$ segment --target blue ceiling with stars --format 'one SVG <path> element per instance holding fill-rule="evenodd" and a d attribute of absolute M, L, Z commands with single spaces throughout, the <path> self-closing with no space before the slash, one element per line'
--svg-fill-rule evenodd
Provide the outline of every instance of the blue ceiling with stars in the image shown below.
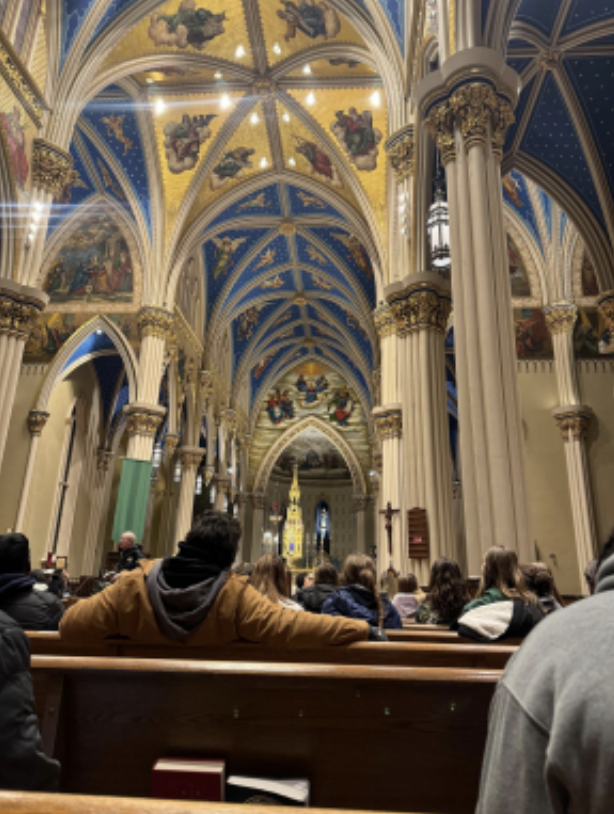
<path fill-rule="evenodd" d="M 545 187 L 552 178 L 551 193 L 556 188 L 571 196 L 584 212 L 612 243 L 613 238 L 611 213 L 614 178 L 614 52 L 603 47 L 614 34 L 614 2 L 610 0 L 572 0 L 563 16 L 560 0 L 521 0 L 510 33 L 507 62 L 520 73 L 525 72 L 527 77 L 516 111 L 516 122 L 508 131 L 505 145 L 507 166 L 514 166 L 515 160 L 526 156 L 530 163 L 544 169 L 539 181 Z M 547 41 L 548 57 L 533 43 Z M 604 33 L 606 24 L 612 28 Z"/>
<path fill-rule="evenodd" d="M 202 255 L 205 272 L 206 312 L 211 336 L 223 325 L 230 325 L 233 354 L 233 375 L 249 373 L 251 402 L 258 398 L 262 385 L 278 367 L 282 371 L 295 360 L 296 355 L 325 355 L 353 377 L 363 390 L 365 398 L 370 399 L 370 372 L 377 363 L 376 337 L 372 332 L 371 314 L 376 302 L 373 267 L 367 250 L 338 208 L 294 184 L 279 183 L 267 186 L 236 201 L 214 220 L 203 235 Z"/>

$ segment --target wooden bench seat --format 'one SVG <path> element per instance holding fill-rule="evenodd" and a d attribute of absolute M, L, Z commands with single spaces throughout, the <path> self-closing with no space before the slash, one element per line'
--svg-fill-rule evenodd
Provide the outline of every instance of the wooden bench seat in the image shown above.
<path fill-rule="evenodd" d="M 476 645 L 475 640 L 465 637 L 459 636 L 457 632 L 451 631 L 444 627 L 415 625 L 401 630 L 392 630 L 386 631 L 390 642 L 418 642 L 427 643 L 450 644 Z M 522 639 L 504 639 L 505 646 L 516 646 L 522 643 Z M 484 645 L 489 647 L 494 646 L 494 645 Z"/>
<path fill-rule="evenodd" d="M 181 801 L 154 800 L 142 798 L 132 798 L 11 792 L 0 792 L 0 810 L 5 814 L 245 814 L 244 805 Z M 296 814 L 296 808 L 276 806 L 250 805 L 249 814 Z M 331 810 L 309 808 L 312 814 L 340 814 Z M 350 810 L 345 814 L 354 814 Z"/>
<path fill-rule="evenodd" d="M 496 645 L 473 645 L 391 642 L 384 643 L 362 642 L 338 647 L 302 648 L 277 647 L 239 642 L 217 647 L 192 647 L 170 643 L 166 645 L 150 645 L 119 639 L 111 639 L 87 645 L 66 643 L 56 632 L 28 632 L 32 655 L 89 656 L 128 658 L 149 658 L 230 661 L 249 661 L 311 664 L 343 664 L 395 666 L 454 667 L 486 669 L 503 669 L 515 651 L 515 647 Z"/>
<path fill-rule="evenodd" d="M 46 750 L 62 760 L 62 792 L 148 797 L 152 764 L 162 756 L 224 758 L 231 774 L 310 778 L 313 806 L 375 810 L 440 812 L 444 814 L 470 814 L 476 805 L 482 756 L 486 738 L 488 708 L 501 671 L 447 668 L 299 664 L 88 657 L 32 656 L 32 672 Z"/>

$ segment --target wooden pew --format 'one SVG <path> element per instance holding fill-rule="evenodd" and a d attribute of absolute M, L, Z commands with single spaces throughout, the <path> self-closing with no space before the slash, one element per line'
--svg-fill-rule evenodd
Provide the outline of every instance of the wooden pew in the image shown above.
<path fill-rule="evenodd" d="M 447 644 L 476 645 L 475 640 L 468 638 L 459 636 L 455 631 L 451 631 L 444 627 L 426 626 L 417 625 L 410 628 L 405 628 L 401 630 L 390 630 L 386 631 L 390 641 L 395 643 L 404 642 Z M 505 639 L 503 644 L 507 646 L 516 646 L 522 643 L 522 639 Z M 483 646 L 491 647 L 495 646 L 495 643 Z"/>
<path fill-rule="evenodd" d="M 28 632 L 32 655 L 91 656 L 126 658 L 151 658 L 211 661 L 245 661 L 311 664 L 347 664 L 381 666 L 397 666 L 448 667 L 502 670 L 515 652 L 515 647 L 495 645 L 481 645 L 390 642 L 386 643 L 362 642 L 344 646 L 297 649 L 239 642 L 217 647 L 190 647 L 169 642 L 165 645 L 151 645 L 118 639 L 111 639 L 87 645 L 68 644 L 55 632 Z"/>
<path fill-rule="evenodd" d="M 245 814 L 244 805 L 178 801 L 156 800 L 140 798 L 128 798 L 13 792 L 0 792 L 0 810 L 5 814 Z M 296 814 L 296 808 L 275 806 L 250 805 L 249 814 Z M 340 814 L 330 810 L 309 808 L 312 814 Z"/>
<path fill-rule="evenodd" d="M 448 814 L 469 814 L 474 811 L 487 728 L 488 707 L 501 672 L 473 669 L 380 667 L 212 662 L 92 657 L 76 658 L 33 656 L 32 672 L 45 749 L 62 760 L 62 792 L 146 797 L 150 792 L 150 774 L 153 763 L 162 756 L 224 758 L 231 774 L 310 778 L 313 806 L 397 811 L 418 810 Z"/>

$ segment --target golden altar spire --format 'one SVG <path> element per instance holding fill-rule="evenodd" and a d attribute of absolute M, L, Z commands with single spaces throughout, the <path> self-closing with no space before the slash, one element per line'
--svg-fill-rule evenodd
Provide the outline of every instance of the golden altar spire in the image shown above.
<path fill-rule="evenodd" d="M 302 510 L 300 506 L 300 490 L 298 480 L 298 465 L 294 464 L 294 471 L 293 482 L 289 494 L 289 504 L 286 521 L 284 526 L 282 555 L 287 559 L 290 565 L 295 561 L 303 557 L 303 547 L 304 527 L 302 519 Z"/>

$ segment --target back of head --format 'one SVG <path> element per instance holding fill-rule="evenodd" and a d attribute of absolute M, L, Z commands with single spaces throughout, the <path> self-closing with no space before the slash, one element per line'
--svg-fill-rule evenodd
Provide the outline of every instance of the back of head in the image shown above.
<path fill-rule="evenodd" d="M 303 589 L 306 577 L 306 573 L 303 572 L 296 575 L 295 581 L 296 589 L 299 590 Z"/>
<path fill-rule="evenodd" d="M 417 579 L 414 574 L 409 574 L 406 576 L 400 577 L 398 581 L 398 593 L 415 593 L 418 589 L 418 584 Z"/>
<path fill-rule="evenodd" d="M 595 567 L 594 576 L 593 593 L 599 578 L 599 572 L 604 562 L 614 554 L 614 528 L 605 543 L 596 562 Z"/>
<path fill-rule="evenodd" d="M 179 556 L 189 559 L 196 559 L 206 563 L 223 569 L 230 568 L 235 560 L 242 531 L 239 521 L 223 512 L 209 510 L 200 515 L 187 535 L 185 541 L 179 544 Z"/>
<path fill-rule="evenodd" d="M 547 567 L 544 563 L 532 563 L 519 566 L 524 579 L 526 588 L 540 598 L 551 596 L 554 590 L 554 580 L 552 575 Z"/>
<path fill-rule="evenodd" d="M 9 533 L 0 536 L 0 574 L 17 573 L 28 573 L 30 569 L 29 539 L 24 535 L 19 533 Z"/>
<path fill-rule="evenodd" d="M 267 554 L 260 558 L 255 565 L 250 581 L 254 588 L 260 593 L 268 598 L 271 602 L 277 602 L 287 597 L 288 590 L 287 571 L 283 559 L 277 555 L 271 554 Z"/>
<path fill-rule="evenodd" d="M 456 562 L 447 558 L 440 558 L 434 562 L 432 566 L 428 591 L 428 599 L 432 608 L 445 620 L 454 621 L 458 618 L 463 608 L 470 600 L 468 588 L 459 566 Z"/>
<path fill-rule="evenodd" d="M 379 586 L 381 591 L 386 593 L 390 596 L 394 596 L 398 591 L 398 578 L 397 574 L 394 570 L 389 569 L 380 576 Z"/>
<path fill-rule="evenodd" d="M 324 563 L 319 565 L 315 572 L 315 576 L 314 581 L 316 585 L 325 584 L 337 587 L 339 584 L 339 576 L 335 567 L 330 563 Z"/>
<path fill-rule="evenodd" d="M 378 590 L 375 564 L 371 558 L 365 555 L 356 554 L 348 556 L 344 562 L 342 573 L 342 583 L 347 586 L 352 585 L 360 585 L 365 588 L 373 594 L 377 603 L 378 615 L 378 626 L 383 627 L 384 611 L 384 607 Z"/>
<path fill-rule="evenodd" d="M 487 551 L 484 560 L 483 574 L 478 595 L 482 595 L 487 590 L 495 588 L 499 590 L 509 598 L 522 598 L 528 601 L 536 602 L 533 594 L 527 591 L 524 579 L 519 567 L 516 552 L 501 546 L 494 546 Z"/>

